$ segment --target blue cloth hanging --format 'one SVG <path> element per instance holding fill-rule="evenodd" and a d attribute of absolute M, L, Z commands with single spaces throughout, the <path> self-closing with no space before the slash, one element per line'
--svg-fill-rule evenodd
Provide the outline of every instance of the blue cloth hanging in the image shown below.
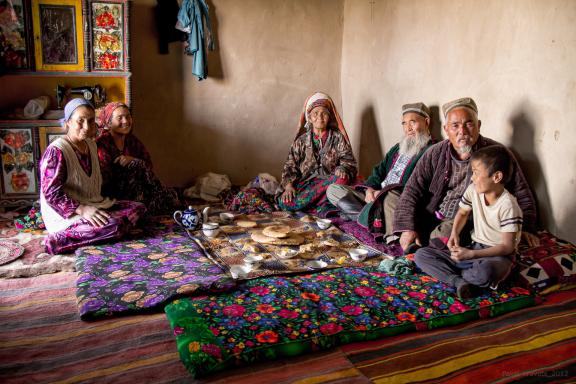
<path fill-rule="evenodd" d="M 206 79 L 207 75 L 207 67 L 206 48 L 204 43 L 205 39 L 204 23 L 208 31 L 208 49 L 213 50 L 215 49 L 209 15 L 209 7 L 204 0 L 184 0 L 178 14 L 178 22 L 176 28 L 188 33 L 188 45 L 185 50 L 186 54 L 193 56 L 192 73 L 200 80 Z"/>

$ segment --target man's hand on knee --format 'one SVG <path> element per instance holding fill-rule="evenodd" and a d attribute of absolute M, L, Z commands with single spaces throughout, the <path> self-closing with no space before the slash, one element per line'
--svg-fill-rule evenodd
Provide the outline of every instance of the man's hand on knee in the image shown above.
<path fill-rule="evenodd" d="M 366 190 L 365 195 L 365 202 L 368 203 L 372 203 L 375 199 L 375 190 L 372 188 L 368 187 Z"/>
<path fill-rule="evenodd" d="M 400 239 L 400 245 L 404 251 L 405 250 L 413 243 L 417 243 L 415 244 L 421 245 L 418 235 L 415 231 L 404 231 L 406 232 L 402 232 Z"/>

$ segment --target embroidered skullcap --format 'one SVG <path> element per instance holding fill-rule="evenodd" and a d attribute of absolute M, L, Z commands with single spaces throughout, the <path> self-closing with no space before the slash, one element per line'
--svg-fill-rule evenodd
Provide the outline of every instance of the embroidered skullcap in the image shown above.
<path fill-rule="evenodd" d="M 308 98 L 304 104 L 303 110 L 300 116 L 296 138 L 305 133 L 310 124 L 308 113 L 315 107 L 320 106 L 327 108 L 330 113 L 330 120 L 328 124 L 328 128 L 338 130 L 342 134 L 348 143 L 350 142 L 342 120 L 331 98 L 327 94 L 320 92 L 316 92 Z"/>
<path fill-rule="evenodd" d="M 476 104 L 474 100 L 472 98 L 468 97 L 463 97 L 465 98 L 460 98 L 449 102 L 443 105 L 442 108 L 444 116 L 446 117 L 449 111 L 458 107 L 465 107 L 470 109 L 478 113 L 478 109 Z"/>
<path fill-rule="evenodd" d="M 65 105 L 64 110 L 64 118 L 61 119 L 60 122 L 63 125 L 70 119 L 73 113 L 78 107 L 83 106 L 87 106 L 94 110 L 93 106 L 90 102 L 85 99 L 80 97 L 81 98 L 75 98 L 71 100 Z"/>
<path fill-rule="evenodd" d="M 429 118 L 430 118 L 430 111 L 428 107 L 423 103 L 422 102 L 418 102 L 416 103 L 412 103 L 403 105 L 402 108 L 402 116 L 406 113 L 411 112 L 417 113 L 424 117 Z"/>
<path fill-rule="evenodd" d="M 107 104 L 106 103 L 105 107 L 101 108 L 100 112 L 98 116 L 98 121 L 97 121 L 99 128 L 103 129 L 107 129 L 109 128 L 113 113 L 117 108 L 122 107 L 128 108 L 128 106 L 121 102 L 111 102 Z"/>

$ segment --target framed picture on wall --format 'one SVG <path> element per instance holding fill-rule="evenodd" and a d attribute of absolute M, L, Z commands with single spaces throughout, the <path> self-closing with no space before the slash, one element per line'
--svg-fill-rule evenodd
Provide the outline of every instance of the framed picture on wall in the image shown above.
<path fill-rule="evenodd" d="M 1 182 L 1 199 L 9 199 L 24 198 L 38 195 L 39 191 L 38 187 L 36 163 L 33 140 L 33 128 L 29 127 L 9 128 L 0 128 L 0 144 L 2 173 Z"/>
<path fill-rule="evenodd" d="M 84 71 L 84 45 L 82 0 L 32 0 L 33 29 L 36 69 L 43 71 Z"/>
<path fill-rule="evenodd" d="M 0 72 L 28 70 L 32 69 L 32 63 L 33 57 L 32 52 L 30 19 L 29 15 L 30 9 L 30 0 L 8 0 L 0 1 Z"/>
<path fill-rule="evenodd" d="M 91 29 L 91 67 L 93 71 L 121 71 L 125 70 L 125 65 L 127 46 L 127 39 L 125 27 L 127 24 L 127 11 L 123 0 L 110 0 L 106 1 L 91 1 L 89 4 L 89 17 Z"/>
<path fill-rule="evenodd" d="M 48 145 L 49 145 L 55 140 L 60 137 L 63 137 L 66 133 L 66 128 L 59 126 L 54 126 L 50 127 L 39 127 L 38 131 L 39 137 L 39 156 L 41 157 Z"/>

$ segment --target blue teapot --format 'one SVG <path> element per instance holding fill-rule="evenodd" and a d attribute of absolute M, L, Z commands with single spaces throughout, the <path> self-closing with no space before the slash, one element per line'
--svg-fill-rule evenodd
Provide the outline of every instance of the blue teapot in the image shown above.
<path fill-rule="evenodd" d="M 173 217 L 176 223 L 185 228 L 191 230 L 197 230 L 201 228 L 203 220 L 205 223 L 208 219 L 209 207 L 205 207 L 202 213 L 202 218 L 200 215 L 191 205 L 184 212 L 180 211 L 174 211 Z"/>

